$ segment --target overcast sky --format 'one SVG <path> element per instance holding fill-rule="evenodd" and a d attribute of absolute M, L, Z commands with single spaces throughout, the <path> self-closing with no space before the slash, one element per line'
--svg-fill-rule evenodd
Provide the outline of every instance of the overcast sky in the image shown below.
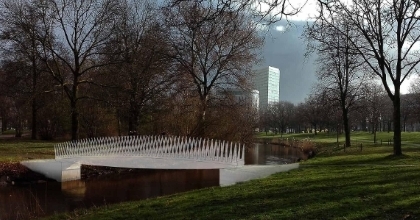
<path fill-rule="evenodd" d="M 297 21 L 290 27 L 284 28 L 285 22 L 277 24 L 267 33 L 266 40 L 262 54 L 263 61 L 259 66 L 272 66 L 280 69 L 280 101 L 289 101 L 295 103 L 303 102 L 311 90 L 311 88 L 316 81 L 316 79 L 313 58 L 305 58 L 306 47 L 305 40 L 301 37 L 303 29 L 307 22 Z"/>
<path fill-rule="evenodd" d="M 280 69 L 280 101 L 289 101 L 296 104 L 302 102 L 308 96 L 317 80 L 316 75 L 315 54 L 308 58 L 305 57 L 306 47 L 305 41 L 302 37 L 302 33 L 307 23 L 316 13 L 316 7 L 315 0 L 308 0 L 301 12 L 297 16 L 289 17 L 289 21 L 293 24 L 288 26 L 286 21 L 282 21 L 277 23 L 271 27 L 266 36 L 266 41 L 262 53 L 263 62 L 258 66 L 272 66 Z M 402 85 L 401 91 L 403 94 L 408 92 L 411 80 L 406 80 Z M 292 3 L 296 2 L 298 6 L 307 0 L 293 0 Z"/>
<path fill-rule="evenodd" d="M 292 25 L 288 25 L 287 22 L 283 21 L 274 24 L 266 34 L 265 44 L 262 53 L 263 60 L 259 66 L 272 66 L 280 69 L 280 101 L 289 101 L 295 103 L 303 102 L 310 92 L 313 85 L 315 84 L 316 80 L 314 64 L 314 56 L 309 58 L 305 57 L 306 47 L 305 41 L 301 36 L 309 17 L 315 13 L 315 5 L 313 0 L 309 0 L 298 15 L 288 18 Z M 296 0 L 292 1 L 295 7 L 300 7 L 305 0 Z"/>

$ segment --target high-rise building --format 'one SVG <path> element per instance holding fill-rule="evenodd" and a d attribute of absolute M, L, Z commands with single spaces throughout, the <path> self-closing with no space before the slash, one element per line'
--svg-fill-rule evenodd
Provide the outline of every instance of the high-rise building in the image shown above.
<path fill-rule="evenodd" d="M 280 101 L 280 69 L 273 67 L 269 66 L 261 69 L 254 70 L 255 77 L 254 78 L 254 88 L 259 91 L 259 107 L 262 111 L 267 108 L 269 104 L 273 104 Z"/>

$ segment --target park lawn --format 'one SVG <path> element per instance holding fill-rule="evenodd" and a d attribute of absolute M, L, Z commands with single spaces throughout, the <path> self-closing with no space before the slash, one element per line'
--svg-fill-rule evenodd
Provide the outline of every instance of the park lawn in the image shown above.
<path fill-rule="evenodd" d="M 300 169 L 282 173 L 278 173 L 264 179 L 254 180 L 227 187 L 216 187 L 204 189 L 158 198 L 80 210 L 50 217 L 47 219 L 407 219 L 420 219 L 420 147 L 413 145 L 407 145 L 403 147 L 403 156 L 390 156 L 393 146 L 368 144 L 364 144 L 362 151 L 356 145 L 344 150 L 333 145 L 324 143 L 323 150 L 315 158 L 301 163 Z M 369 136 L 360 134 L 360 139 Z M 420 135 L 416 132 L 418 140 Z"/>
<path fill-rule="evenodd" d="M 31 140 L 24 138 L 11 138 L 9 139 L 0 139 L 0 162 L 19 162 L 24 160 L 35 159 L 54 159 L 54 150 L 53 145 L 54 147 L 55 142 L 47 141 Z"/>
<path fill-rule="evenodd" d="M 337 134 L 333 132 L 327 133 L 329 132 L 319 132 L 315 135 L 314 133 L 290 133 L 281 135 L 281 134 L 268 133 L 267 136 L 264 132 L 260 132 L 255 136 L 258 138 L 295 138 L 299 139 L 308 138 L 323 142 L 336 142 Z M 360 139 L 368 141 L 373 141 L 373 134 L 369 132 L 361 131 L 355 131 L 351 132 L 351 136 L 352 140 L 358 140 Z M 393 132 L 377 132 L 377 140 L 383 139 L 384 141 L 388 139 L 393 139 Z M 419 138 L 415 138 L 420 134 L 420 132 L 402 132 L 403 137 L 412 139 L 416 140 L 420 140 Z M 344 141 L 344 132 L 339 135 L 339 141 Z"/>
<path fill-rule="evenodd" d="M 342 166 L 324 165 L 322 166 L 304 166 L 300 169 L 284 173 L 279 173 L 264 179 L 255 180 L 228 187 L 217 187 L 205 189 L 154 199 L 134 202 L 130 202 L 85 210 L 79 210 L 72 213 L 57 215 L 49 219 L 403 219 L 407 216 L 420 218 L 420 166 L 409 166 L 405 167 L 388 165 L 378 166 Z"/>

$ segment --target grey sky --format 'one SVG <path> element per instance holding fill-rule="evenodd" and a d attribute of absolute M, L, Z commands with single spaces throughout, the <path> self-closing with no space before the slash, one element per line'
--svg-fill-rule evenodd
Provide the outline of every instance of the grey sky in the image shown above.
<path fill-rule="evenodd" d="M 304 40 L 301 36 L 307 21 L 314 17 L 317 13 L 316 0 L 293 0 L 298 8 L 306 2 L 306 4 L 298 15 L 289 17 L 289 19 L 293 25 L 285 30 L 286 22 L 279 22 L 272 27 L 267 36 L 264 48 L 262 53 L 263 59 L 261 66 L 266 66 L 268 65 L 279 68 L 281 73 L 280 86 L 280 101 L 289 101 L 295 103 L 303 102 L 310 92 L 317 80 L 316 75 L 315 55 L 308 59 L 304 55 L 306 51 L 306 45 Z M 410 77 L 401 86 L 401 92 L 404 94 L 408 93 L 410 84 L 416 77 Z M 418 46 L 420 48 L 420 42 Z"/>
<path fill-rule="evenodd" d="M 301 36 L 303 30 L 306 24 L 304 21 L 294 21 L 292 26 L 285 29 L 285 31 L 277 31 L 283 29 L 285 22 L 279 23 L 272 27 L 266 36 L 266 40 L 262 54 L 263 60 L 260 66 L 272 66 L 280 69 L 281 78 L 280 79 L 280 101 L 289 101 L 295 103 L 303 102 L 304 100 L 310 92 L 312 87 L 316 81 L 314 61 L 313 57 L 309 58 L 305 58 L 306 46 L 305 41 Z"/>

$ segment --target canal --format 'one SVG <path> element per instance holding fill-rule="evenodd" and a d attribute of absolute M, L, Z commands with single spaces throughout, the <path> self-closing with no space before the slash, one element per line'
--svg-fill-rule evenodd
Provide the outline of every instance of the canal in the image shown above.
<path fill-rule="evenodd" d="M 78 208 L 87 208 L 91 207 L 150 198 L 209 187 L 219 186 L 219 169 L 199 170 L 165 170 L 137 169 L 126 173 L 101 176 L 94 178 L 85 179 L 61 183 L 57 182 L 48 182 L 23 186 L 0 186 L 0 220 L 19 219 L 27 219 L 41 217 L 63 212 L 70 212 Z M 245 156 L 245 165 L 267 165 L 293 163 L 304 157 L 301 150 L 295 148 L 283 147 L 276 145 L 263 145 L 258 144 L 247 149 Z"/>

